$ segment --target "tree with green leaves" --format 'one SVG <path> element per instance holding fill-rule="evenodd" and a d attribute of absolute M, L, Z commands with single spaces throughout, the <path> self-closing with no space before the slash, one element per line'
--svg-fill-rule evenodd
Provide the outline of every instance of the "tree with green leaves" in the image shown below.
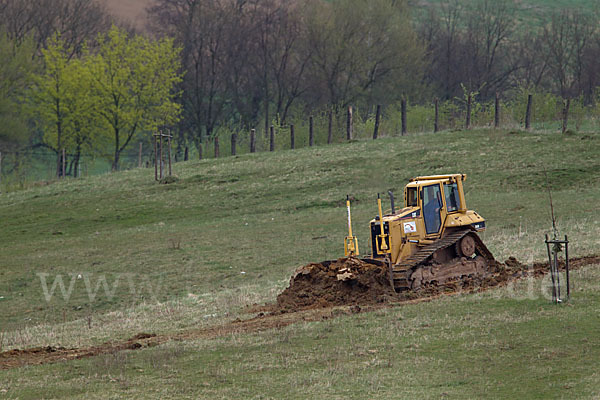
<path fill-rule="evenodd" d="M 42 49 L 45 70 L 34 78 L 35 88 L 32 94 L 32 106 L 30 110 L 38 122 L 43 133 L 43 142 L 46 147 L 54 151 L 57 155 L 57 176 L 60 176 L 63 149 L 74 155 L 70 169 L 77 166 L 82 150 L 90 151 L 97 147 L 95 142 L 100 136 L 100 122 L 98 104 L 92 96 L 91 86 L 92 82 L 89 62 L 75 58 L 71 58 L 72 50 L 70 46 L 66 45 L 59 34 L 55 34 L 49 41 L 46 49 Z"/>
<path fill-rule="evenodd" d="M 154 130 L 160 126 L 174 124 L 179 120 L 180 105 L 175 102 L 175 87 L 181 80 L 179 54 L 180 50 L 173 45 L 173 41 L 167 38 L 155 41 L 139 36 L 131 36 L 123 30 L 113 27 L 108 33 L 99 35 L 97 53 L 89 56 L 88 65 L 93 78 L 92 87 L 92 96 L 98 107 L 102 121 L 113 141 L 112 171 L 118 170 L 120 156 L 137 134 Z"/>

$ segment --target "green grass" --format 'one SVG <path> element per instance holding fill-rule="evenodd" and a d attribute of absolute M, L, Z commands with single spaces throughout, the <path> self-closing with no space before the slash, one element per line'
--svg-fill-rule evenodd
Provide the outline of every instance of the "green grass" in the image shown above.
<path fill-rule="evenodd" d="M 600 393 L 600 376 L 597 371 L 597 361 L 600 356 L 600 339 L 597 335 L 600 269 L 596 266 L 577 271 L 573 277 L 577 288 L 569 305 L 556 306 L 540 296 L 540 280 L 532 280 L 535 298 L 527 299 L 527 282 L 483 294 L 440 299 L 428 303 L 399 307 L 318 322 L 302 323 L 279 330 L 245 335 L 230 335 L 219 339 L 169 343 L 153 348 L 132 352 L 125 352 L 65 363 L 0 372 L 0 389 L 10 398 L 71 397 L 102 398 L 208 398 L 293 399 L 316 398 L 339 399 L 438 398 L 596 398 Z"/>
<path fill-rule="evenodd" d="M 341 256 L 346 226 L 344 201 L 347 193 L 354 195 L 353 221 L 363 253 L 368 239 L 368 220 L 374 215 L 376 194 L 393 188 L 399 198 L 406 180 L 416 175 L 460 172 L 467 173 L 467 205 L 487 218 L 489 228 L 483 238 L 499 260 L 512 255 L 526 262 L 544 259 L 543 235 L 551 229 L 544 168 L 550 181 L 559 228 L 572 240 L 572 255 L 597 254 L 599 245 L 600 145 L 599 133 L 571 134 L 478 130 L 411 136 L 175 164 L 178 183 L 158 186 L 153 180 L 153 170 L 145 169 L 68 181 L 0 196 L 0 244 L 0 327 L 3 348 L 42 345 L 78 346 L 126 337 L 141 331 L 168 332 L 216 324 L 242 316 L 244 305 L 274 300 L 297 265 Z M 598 397 L 599 379 L 593 367 L 598 355 L 596 271 L 585 271 L 588 275 L 570 306 L 552 307 L 546 299 L 520 300 L 497 291 L 495 296 L 468 296 L 288 327 L 282 330 L 182 343 L 171 343 L 151 349 L 53 365 L 0 372 L 0 393 L 21 398 L 76 396 L 101 397 L 124 395 L 138 397 L 281 398 L 320 398 L 459 397 Z M 74 273 L 74 290 L 68 302 L 62 299 L 59 288 L 50 302 L 45 302 L 39 274 L 45 273 L 50 284 L 59 273 L 68 285 Z M 84 287 L 86 276 L 94 288 L 103 275 L 111 286 L 119 278 L 114 297 L 107 296 L 102 288 L 91 302 Z"/>

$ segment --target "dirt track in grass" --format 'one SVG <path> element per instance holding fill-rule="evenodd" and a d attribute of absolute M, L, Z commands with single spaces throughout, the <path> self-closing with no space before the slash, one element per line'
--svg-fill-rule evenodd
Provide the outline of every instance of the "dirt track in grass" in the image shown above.
<path fill-rule="evenodd" d="M 179 333 L 158 335 L 150 333 L 141 333 L 124 341 L 109 342 L 99 345 L 80 348 L 46 347 L 12 350 L 0 353 L 0 369 L 6 369 L 72 360 L 129 350 L 135 350 L 155 346 L 170 341 L 183 341 L 201 338 L 211 338 L 235 334 L 249 333 L 282 328 L 295 323 L 307 321 L 318 321 L 333 318 L 337 316 L 369 311 L 385 307 L 411 304 L 431 300 L 442 296 L 481 291 L 500 286 L 525 277 L 540 277 L 548 272 L 548 265 L 544 263 L 535 263 L 529 267 L 510 257 L 505 263 L 498 264 L 494 273 L 479 281 L 468 280 L 439 288 L 424 290 L 417 293 L 412 292 L 397 294 L 388 286 L 385 272 L 372 266 L 362 269 L 363 275 L 353 282 L 340 282 L 336 277 L 341 268 L 347 268 L 349 263 L 358 268 L 364 268 L 353 260 L 341 259 L 334 263 L 334 268 L 323 268 L 317 264 L 310 264 L 299 269 L 290 282 L 290 286 L 279 295 L 275 304 L 249 306 L 246 311 L 257 315 L 249 319 L 235 320 L 219 325 Z M 587 256 L 571 259 L 569 268 L 576 269 L 587 265 L 600 264 L 600 256 Z"/>

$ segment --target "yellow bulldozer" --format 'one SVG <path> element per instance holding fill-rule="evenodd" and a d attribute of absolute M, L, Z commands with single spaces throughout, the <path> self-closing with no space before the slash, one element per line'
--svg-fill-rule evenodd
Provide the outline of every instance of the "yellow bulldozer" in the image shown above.
<path fill-rule="evenodd" d="M 381 199 L 378 194 L 378 214 L 370 223 L 371 241 L 371 254 L 365 258 L 361 258 L 363 262 L 384 266 L 388 269 L 390 282 L 396 292 L 411 290 L 415 291 L 432 286 L 441 286 L 466 278 L 480 278 L 485 277 L 494 258 L 477 234 L 485 230 L 485 220 L 477 212 L 467 209 L 463 187 L 463 182 L 467 179 L 465 174 L 422 176 L 411 179 L 404 189 L 404 208 L 395 210 L 393 193 L 389 192 L 392 207 L 386 214 L 382 210 Z M 345 257 L 359 257 L 358 239 L 352 234 L 352 224 L 349 198 L 347 198 L 348 226 L 349 234 L 344 241 Z"/>

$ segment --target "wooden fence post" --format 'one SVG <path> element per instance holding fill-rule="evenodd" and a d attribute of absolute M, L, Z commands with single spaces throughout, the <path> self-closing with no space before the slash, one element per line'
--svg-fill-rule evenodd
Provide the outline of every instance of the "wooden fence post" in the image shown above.
<path fill-rule="evenodd" d="M 66 170 L 66 151 L 64 147 L 62 150 L 62 178 L 65 178 Z"/>
<path fill-rule="evenodd" d="M 163 150 L 163 135 L 162 131 L 160 131 L 160 135 L 159 154 L 159 162 L 160 172 L 159 177 L 161 180 L 164 176 L 164 172 L 163 167 L 164 169 Z"/>
<path fill-rule="evenodd" d="M 291 124 L 290 127 L 290 147 L 292 150 L 295 149 L 295 129 L 293 124 Z"/>
<path fill-rule="evenodd" d="M 332 142 L 332 126 L 333 114 L 332 110 L 329 110 L 328 117 L 328 133 L 327 144 L 331 144 Z"/>
<path fill-rule="evenodd" d="M 255 129 L 251 129 L 250 134 L 250 151 L 251 153 L 255 153 L 256 151 L 256 133 Z"/>
<path fill-rule="evenodd" d="M 188 161 L 189 159 L 189 150 L 188 146 L 185 146 L 184 153 L 184 161 Z"/>
<path fill-rule="evenodd" d="M 231 155 L 234 156 L 236 155 L 237 134 L 235 133 L 234 132 L 231 136 Z"/>
<path fill-rule="evenodd" d="M 347 117 L 347 140 L 352 140 L 353 130 L 353 118 L 352 113 L 353 111 L 352 106 L 348 106 Z"/>
<path fill-rule="evenodd" d="M 154 150 L 154 156 L 155 176 L 155 181 L 159 180 L 158 179 L 158 157 L 157 142 L 157 138 L 156 134 L 153 134 Z"/>
<path fill-rule="evenodd" d="M 499 128 L 500 124 L 500 105 L 499 94 L 497 91 L 495 94 L 495 102 L 494 121 L 494 126 L 496 129 Z"/>
<path fill-rule="evenodd" d="M 434 133 L 437 133 L 439 130 L 439 100 L 440 99 L 436 98 L 434 100 Z"/>
<path fill-rule="evenodd" d="M 309 118 L 309 145 L 311 148 L 314 144 L 314 132 L 313 117 L 312 114 Z"/>
<path fill-rule="evenodd" d="M 406 99 L 402 97 L 401 102 L 401 135 L 405 135 L 407 132 L 407 108 Z"/>
<path fill-rule="evenodd" d="M 214 138 L 214 158 L 219 158 L 219 138 L 220 137 L 216 136 Z"/>
<path fill-rule="evenodd" d="M 526 112 L 525 119 L 525 129 L 530 129 L 530 120 L 531 114 L 532 100 L 532 96 L 530 93 L 528 96 Z"/>
<path fill-rule="evenodd" d="M 470 129 L 471 119 L 472 99 L 472 93 L 469 93 L 467 99 L 467 108 L 466 112 L 465 129 Z"/>
<path fill-rule="evenodd" d="M 2 154 L 0 151 L 0 195 L 2 192 L 1 188 L 2 178 Z"/>
<path fill-rule="evenodd" d="M 169 176 L 172 176 L 172 167 L 171 148 L 171 140 L 172 134 L 171 136 L 171 131 L 169 130 L 167 138 L 168 146 L 168 160 L 169 172 Z"/>
<path fill-rule="evenodd" d="M 378 104 L 376 110 L 375 123 L 373 135 L 373 139 L 377 139 L 378 137 L 379 126 L 380 122 L 381 110 L 381 105 Z"/>
<path fill-rule="evenodd" d="M 563 112 L 562 129 L 562 133 L 565 134 L 567 130 L 568 124 L 568 116 L 570 105 L 570 99 L 567 99 L 566 102 L 563 99 Z"/>
<path fill-rule="evenodd" d="M 270 146 L 269 148 L 272 153 L 275 149 L 274 138 L 274 127 L 272 124 L 270 127 Z"/>
<path fill-rule="evenodd" d="M 202 142 L 200 142 L 198 148 L 198 152 L 199 160 L 202 160 L 203 158 L 203 147 Z"/>
<path fill-rule="evenodd" d="M 141 141 L 139 144 L 138 165 L 138 168 L 141 168 L 142 166 L 142 147 L 143 145 Z"/>

